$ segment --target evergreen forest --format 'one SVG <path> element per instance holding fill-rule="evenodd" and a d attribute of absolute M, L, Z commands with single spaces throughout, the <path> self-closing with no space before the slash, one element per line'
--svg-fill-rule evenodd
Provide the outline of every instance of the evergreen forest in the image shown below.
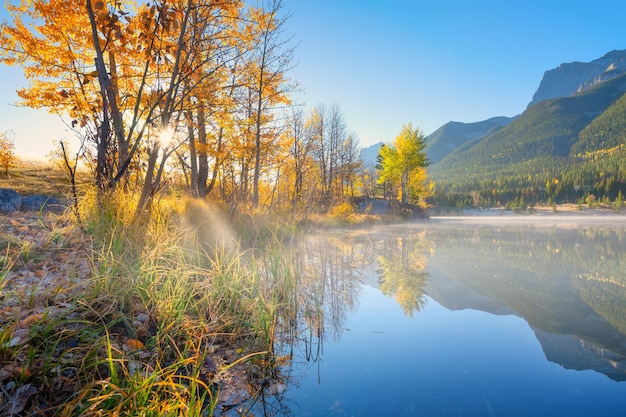
<path fill-rule="evenodd" d="M 626 193 L 626 134 L 626 100 L 624 85 L 626 77 L 622 75 L 577 95 L 547 100 L 534 104 L 509 124 L 493 133 L 465 142 L 429 168 L 429 173 L 437 186 L 429 202 L 440 207 L 482 207 L 505 206 L 521 210 L 536 205 L 548 205 L 566 203 L 613 203 Z"/>

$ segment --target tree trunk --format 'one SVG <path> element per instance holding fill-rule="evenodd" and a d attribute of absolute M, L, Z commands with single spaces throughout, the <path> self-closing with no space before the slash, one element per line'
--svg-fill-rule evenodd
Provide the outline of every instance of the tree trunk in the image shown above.
<path fill-rule="evenodd" d="M 102 113 L 103 117 L 102 122 L 97 132 L 96 179 L 96 184 L 99 190 L 103 191 L 110 186 L 110 170 L 108 166 L 107 157 L 110 147 L 110 132 L 109 107 L 107 91 L 111 88 L 109 75 L 104 62 L 103 53 L 99 41 L 95 17 L 90 0 L 85 0 L 86 7 L 91 26 L 93 44 L 96 53 L 95 64 L 98 74 L 102 104 Z"/>
<path fill-rule="evenodd" d="M 198 190 L 198 167 L 195 140 L 194 124 L 193 115 L 190 109 L 186 114 L 188 134 L 189 147 L 190 155 L 190 181 L 191 195 L 194 197 L 199 197 Z"/>
<path fill-rule="evenodd" d="M 154 172 L 159 151 L 160 147 L 158 143 L 155 143 L 153 148 L 150 153 L 148 161 L 148 165 L 145 176 L 143 184 L 142 191 L 135 213 L 135 220 L 137 220 L 144 211 L 145 209 L 149 207 L 149 202 L 152 196 L 152 188 L 154 176 Z"/>
<path fill-rule="evenodd" d="M 215 160 L 214 161 L 213 170 L 211 180 L 206 189 L 207 196 L 214 188 L 221 163 L 221 154 L 222 150 L 223 138 L 224 129 L 220 127 L 217 139 Z"/>
<path fill-rule="evenodd" d="M 115 58 L 115 54 L 111 51 L 109 51 L 109 65 L 111 77 L 111 88 L 110 95 L 114 97 L 114 100 L 109 99 L 109 102 L 115 104 L 111 107 L 113 122 L 113 126 L 117 142 L 118 158 L 117 170 L 119 171 L 129 156 L 129 145 L 124 133 L 123 121 L 120 113 L 117 107 L 117 103 L 119 96 L 119 92 L 117 80 L 117 66 Z"/>
<path fill-rule="evenodd" d="M 198 158 L 198 177 L 197 181 L 198 193 L 198 197 L 205 198 L 207 194 L 208 164 L 207 145 L 208 147 L 207 141 L 205 121 L 205 113 L 204 104 L 199 103 L 198 110 L 198 137 L 199 149 L 197 150 Z"/>
<path fill-rule="evenodd" d="M 262 65 L 260 69 L 260 78 L 257 92 L 258 96 L 256 112 L 255 141 L 255 162 L 253 180 L 253 191 L 252 204 L 254 208 L 258 208 L 259 198 L 260 163 L 261 147 L 261 128 L 262 104 L 263 78 L 264 65 Z"/>
<path fill-rule="evenodd" d="M 401 202 L 402 206 L 407 206 L 408 204 L 409 181 L 409 175 L 408 168 L 402 173 L 401 182 Z"/>

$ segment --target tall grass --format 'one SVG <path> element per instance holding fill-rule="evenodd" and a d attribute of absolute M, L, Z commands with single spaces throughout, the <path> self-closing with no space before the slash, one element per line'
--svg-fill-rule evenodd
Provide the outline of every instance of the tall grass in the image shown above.
<path fill-rule="evenodd" d="M 103 369 L 100 378 L 86 388 L 91 402 L 79 411 L 84 414 L 104 408 L 128 415 L 206 415 L 211 414 L 218 401 L 217 379 L 205 365 L 216 340 L 226 340 L 241 353 L 235 361 L 253 361 L 267 357 L 273 350 L 275 322 L 278 310 L 287 298 L 282 293 L 293 286 L 285 284 L 293 275 L 281 257 L 279 233 L 271 231 L 271 227 L 258 228 L 253 241 L 246 235 L 246 242 L 259 242 L 261 236 L 265 248 L 243 247 L 237 230 L 232 229 L 219 213 L 200 202 L 163 200 L 154 208 L 149 218 L 138 224 L 131 218 L 126 201 L 133 201 L 125 195 L 117 195 L 100 204 L 97 211 L 85 217 L 90 221 L 89 230 L 99 242 L 94 264 L 95 275 L 90 298 L 106 336 L 101 338 L 106 355 L 97 355 L 92 369 Z M 137 354 L 125 348 L 129 340 L 138 342 L 140 348 Z M 215 369 L 216 375 L 226 369 Z"/>
<path fill-rule="evenodd" d="M 232 372 L 236 366 L 261 366 L 265 371 L 262 376 L 244 371 L 234 375 L 239 378 L 258 378 L 251 386 L 264 381 L 273 364 L 272 356 L 277 316 L 293 299 L 289 294 L 294 289 L 294 275 L 289 262 L 282 254 L 282 241 L 290 232 L 288 227 L 272 228 L 269 223 L 246 235 L 246 243 L 262 243 L 262 248 L 243 245 L 237 230 L 232 228 L 212 209 L 200 202 L 163 200 L 154 206 L 151 215 L 138 222 L 132 218 L 133 196 L 119 192 L 103 198 L 85 197 L 80 206 L 86 237 L 92 240 L 91 275 L 64 304 L 71 304 L 71 313 L 41 317 L 40 328 L 47 329 L 25 345 L 9 347 L 11 326 L 4 326 L 5 332 L 0 334 L 0 354 L 7 360 L 32 356 L 31 368 L 36 371 L 29 382 L 41 388 L 31 411 L 52 415 L 85 416 L 107 415 L 126 416 L 211 416 L 219 403 L 225 373 Z"/>

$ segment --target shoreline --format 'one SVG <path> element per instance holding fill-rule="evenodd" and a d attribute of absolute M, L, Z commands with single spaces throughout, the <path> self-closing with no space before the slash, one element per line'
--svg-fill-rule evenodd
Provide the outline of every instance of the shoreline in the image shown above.
<path fill-rule="evenodd" d="M 555 206 L 556 208 L 545 206 L 535 207 L 524 210 L 514 210 L 503 208 L 474 208 L 453 210 L 439 209 L 429 211 L 429 218 L 462 217 L 511 217 L 515 216 L 519 217 L 538 216 L 545 217 L 549 216 L 554 217 L 562 216 L 575 217 L 597 217 L 597 216 L 626 217 L 626 210 L 620 210 L 618 211 L 613 208 L 601 207 L 595 207 L 591 208 L 584 206 L 580 210 L 577 204 L 568 203 Z"/>

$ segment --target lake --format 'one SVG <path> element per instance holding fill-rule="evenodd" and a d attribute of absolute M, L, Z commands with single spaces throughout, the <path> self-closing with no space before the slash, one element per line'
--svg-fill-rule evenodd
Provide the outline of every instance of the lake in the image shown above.
<path fill-rule="evenodd" d="M 626 412 L 626 216 L 578 216 L 548 215 L 544 216 L 454 217 L 432 218 L 422 222 L 346 231 L 325 231 L 305 237 L 298 243 L 294 266 L 298 272 L 297 308 L 279 321 L 276 345 L 279 364 L 274 382 L 267 384 L 252 406 L 251 414 L 271 416 L 623 416 Z"/>

